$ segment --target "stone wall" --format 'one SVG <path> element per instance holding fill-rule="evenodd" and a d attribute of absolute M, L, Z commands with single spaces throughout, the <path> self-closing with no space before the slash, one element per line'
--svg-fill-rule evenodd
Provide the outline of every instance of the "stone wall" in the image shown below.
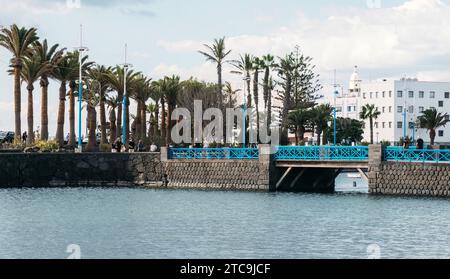
<path fill-rule="evenodd" d="M 369 190 L 371 194 L 424 196 L 443 197 L 450 197 L 450 164 L 433 164 L 413 163 L 383 162 L 380 166 L 378 171 L 370 179 L 370 185 Z"/>
<path fill-rule="evenodd" d="M 164 147 L 161 152 L 162 156 L 162 160 L 167 177 L 167 188 L 194 189 L 230 190 L 251 191 L 262 191 L 267 192 L 271 190 L 273 183 L 270 173 L 273 168 L 271 161 L 270 146 L 260 145 L 260 156 L 259 160 L 167 160 L 167 151 Z"/>
<path fill-rule="evenodd" d="M 160 161 L 160 153 L 85 153 L 81 154 L 55 153 L 41 154 L 0 154 L 0 187 L 42 187 L 65 186 L 123 186 L 146 185 L 160 185 L 164 174 L 162 165 Z"/>
<path fill-rule="evenodd" d="M 369 193 L 377 195 L 390 195 L 417 196 L 450 197 L 450 164 L 421 163 L 399 162 L 390 162 L 382 161 L 382 149 L 380 145 L 374 145 L 369 148 L 369 155 L 370 159 L 369 164 Z"/>

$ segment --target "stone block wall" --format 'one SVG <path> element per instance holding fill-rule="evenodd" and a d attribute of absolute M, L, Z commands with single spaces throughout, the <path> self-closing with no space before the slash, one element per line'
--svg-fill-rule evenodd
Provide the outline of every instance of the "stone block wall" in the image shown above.
<path fill-rule="evenodd" d="M 36 187 L 71 186 L 124 186 L 147 185 L 157 185 L 161 184 L 164 172 L 159 153 L 91 153 L 73 154 L 63 153 L 21 154 L 0 154 L 0 187 Z"/>
<path fill-rule="evenodd" d="M 268 167 L 261 164 L 256 160 L 249 161 L 237 160 L 222 160 L 218 161 L 204 160 L 197 161 L 195 160 L 188 161 L 174 160 L 164 162 L 168 182 L 167 187 L 170 188 L 193 189 L 205 189 L 255 191 L 264 191 L 268 192 L 270 189 L 269 171 Z"/>
<path fill-rule="evenodd" d="M 390 162 L 383 162 L 379 167 L 378 172 L 372 172 L 372 176 L 370 177 L 369 190 L 371 194 L 386 195 L 419 196 L 450 197 L 450 164 L 434 164 L 412 163 Z"/>

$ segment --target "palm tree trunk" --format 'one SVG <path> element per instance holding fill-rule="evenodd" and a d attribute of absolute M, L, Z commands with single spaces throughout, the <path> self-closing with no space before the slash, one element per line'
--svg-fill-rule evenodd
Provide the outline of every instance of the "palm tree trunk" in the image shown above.
<path fill-rule="evenodd" d="M 101 143 L 103 144 L 107 144 L 108 142 L 107 136 L 106 121 L 106 113 L 104 95 L 104 91 L 101 96 L 100 103 L 99 102 L 100 112 L 100 116 L 101 134 Z"/>
<path fill-rule="evenodd" d="M 219 108 L 222 109 L 223 107 L 223 98 L 222 91 L 223 93 L 222 70 L 222 65 L 220 64 L 218 64 L 217 69 L 218 77 L 219 95 Z"/>
<path fill-rule="evenodd" d="M 156 103 L 156 108 L 154 117 L 154 121 L 155 123 L 153 129 L 154 127 L 154 135 L 155 137 L 159 137 L 160 136 L 159 129 L 159 103 Z"/>
<path fill-rule="evenodd" d="M 246 80 L 247 84 L 247 106 L 248 108 L 252 107 L 252 103 L 251 90 L 251 77 L 249 72 L 247 72 L 247 82 Z"/>
<path fill-rule="evenodd" d="M 14 69 L 14 100 L 15 122 L 15 140 L 19 142 L 21 141 L 21 83 L 20 78 L 21 66 L 15 64 Z"/>
<path fill-rule="evenodd" d="M 117 138 L 116 135 L 116 115 L 115 109 L 111 109 L 109 116 L 110 126 L 110 142 L 111 144 L 114 143 Z"/>
<path fill-rule="evenodd" d="M 268 92 L 267 109 L 267 122 L 268 128 L 267 130 L 269 131 L 271 127 L 272 121 L 272 93 L 270 89 L 268 87 Z"/>
<path fill-rule="evenodd" d="M 265 73 L 263 84 L 264 84 L 263 93 L 264 103 L 264 107 L 267 108 L 268 104 L 269 91 L 269 87 L 270 69 L 268 68 L 266 68 Z"/>
<path fill-rule="evenodd" d="M 373 126 L 373 119 L 371 116 L 369 120 L 370 124 L 370 139 L 372 145 L 374 142 Z"/>
<path fill-rule="evenodd" d="M 88 120 L 88 131 L 89 133 L 88 138 L 88 142 L 86 147 L 86 151 L 89 152 L 93 152 L 97 151 L 96 127 L 96 112 L 95 108 L 89 105 L 87 106 Z"/>
<path fill-rule="evenodd" d="M 321 144 L 321 136 L 322 132 L 318 131 L 317 134 L 317 145 L 320 146 Z"/>
<path fill-rule="evenodd" d="M 126 110 L 125 117 L 126 121 L 125 126 L 125 142 L 126 146 L 125 147 L 127 151 L 129 150 L 129 146 L 128 145 L 130 141 L 130 102 L 128 97 L 126 97 Z"/>
<path fill-rule="evenodd" d="M 294 134 L 295 132 L 295 136 L 296 146 L 300 145 L 299 144 L 299 130 L 297 126 L 295 128 Z"/>
<path fill-rule="evenodd" d="M 431 146 L 434 146 L 435 142 L 436 133 L 435 129 L 430 129 L 430 142 Z"/>
<path fill-rule="evenodd" d="M 136 114 L 135 123 L 136 127 L 134 138 L 133 136 L 134 142 L 136 142 L 141 139 L 142 131 L 142 125 L 141 114 L 141 110 L 142 102 L 138 100 L 137 103 Z"/>
<path fill-rule="evenodd" d="M 172 122 L 171 117 L 173 110 L 172 106 L 170 105 L 168 105 L 168 118 L 167 120 L 168 122 L 166 134 L 166 143 L 170 144 L 171 142 L 171 136 Z"/>
<path fill-rule="evenodd" d="M 258 109 L 259 103 L 259 73 L 257 69 L 254 74 L 253 88 L 254 94 L 254 99 L 255 105 L 257 128 L 257 142 L 259 142 L 260 129 L 259 124 L 260 126 L 259 108 Z"/>
<path fill-rule="evenodd" d="M 31 84 L 30 86 L 29 84 L 27 88 L 28 92 L 28 110 L 27 114 L 28 130 L 28 136 L 26 142 L 26 144 L 30 146 L 31 145 L 34 143 L 34 127 L 33 102 L 33 85 Z"/>
<path fill-rule="evenodd" d="M 69 84 L 69 139 L 68 146 L 73 147 L 76 145 L 75 124 L 75 100 L 74 93 L 76 85 L 77 84 L 73 81 L 72 80 Z M 79 137 L 83 135 L 78 135 Z"/>
<path fill-rule="evenodd" d="M 122 133 L 122 119 L 123 101 L 123 95 L 119 94 L 118 97 L 119 101 L 117 109 L 117 116 L 116 123 L 117 121 L 116 128 L 116 133 L 115 140 L 121 137 Z"/>
<path fill-rule="evenodd" d="M 57 125 L 56 140 L 61 148 L 64 144 L 64 130 L 65 114 L 65 110 L 66 90 L 66 81 L 61 81 L 61 83 L 59 91 L 59 103 L 58 114 Z"/>
<path fill-rule="evenodd" d="M 148 137 L 146 135 L 147 127 L 147 123 L 146 106 L 144 101 L 141 105 L 141 112 L 140 110 L 141 116 L 141 139 L 144 140 Z"/>
<path fill-rule="evenodd" d="M 46 141 L 47 141 L 49 137 L 48 128 L 48 84 L 49 86 L 48 79 L 44 76 L 41 80 L 41 140 Z"/>

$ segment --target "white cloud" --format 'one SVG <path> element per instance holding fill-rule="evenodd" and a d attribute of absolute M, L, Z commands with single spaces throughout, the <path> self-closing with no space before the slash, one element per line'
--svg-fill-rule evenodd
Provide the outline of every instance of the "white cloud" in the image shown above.
<path fill-rule="evenodd" d="M 49 1 L 27 0 L 16 1 L 6 0 L 0 0 L 1 13 L 20 13 L 26 11 L 26 12 L 34 15 L 51 14 L 65 14 L 73 10 L 67 5 L 66 1 Z"/>
<path fill-rule="evenodd" d="M 323 71 L 328 71 L 332 69 L 351 69 L 353 65 L 359 65 L 363 68 L 378 69 L 411 66 L 430 58 L 445 55 L 450 55 L 450 28 L 450 6 L 439 0 L 410 0 L 399 6 L 391 8 L 375 9 L 352 9 L 336 11 L 329 18 L 319 19 L 309 18 L 300 13 L 294 23 L 289 26 L 279 28 L 276 32 L 262 36 L 256 35 L 244 35 L 227 38 L 227 47 L 233 50 L 233 54 L 248 52 L 257 55 L 272 53 L 276 55 L 281 55 L 292 50 L 295 45 L 300 45 L 306 54 L 312 56 L 319 69 Z M 201 47 L 202 42 L 190 41 L 182 41 L 176 42 L 160 41 L 159 45 L 170 51 L 194 51 Z"/>

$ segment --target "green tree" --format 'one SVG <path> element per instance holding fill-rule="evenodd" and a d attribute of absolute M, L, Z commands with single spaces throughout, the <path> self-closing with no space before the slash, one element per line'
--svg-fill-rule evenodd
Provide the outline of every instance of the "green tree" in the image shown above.
<path fill-rule="evenodd" d="M 107 96 L 106 99 L 106 105 L 108 106 L 109 110 L 109 125 L 110 133 L 109 138 L 110 143 L 114 143 L 117 138 L 116 135 L 117 135 L 116 116 L 116 110 L 119 105 L 119 101 L 117 95 L 113 96 Z"/>
<path fill-rule="evenodd" d="M 217 65 L 217 69 L 219 93 L 219 108 L 223 109 L 223 98 L 222 94 L 223 88 L 222 74 L 222 70 L 224 63 L 229 62 L 225 60 L 227 56 L 231 53 L 231 50 L 227 50 L 225 44 L 225 38 L 215 39 L 213 44 L 210 46 L 206 44 L 204 45 L 208 52 L 202 51 L 198 52 L 203 55 L 206 59 L 206 60 L 216 64 Z"/>
<path fill-rule="evenodd" d="M 247 107 L 252 107 L 251 81 L 251 72 L 253 69 L 253 62 L 254 58 L 252 55 L 248 54 L 244 54 L 244 56 L 240 55 L 240 59 L 238 60 L 231 61 L 232 65 L 237 69 L 230 72 L 236 74 L 238 74 L 245 78 L 247 90 Z"/>
<path fill-rule="evenodd" d="M 35 49 L 37 56 L 38 54 L 42 63 L 47 63 L 51 65 L 48 69 L 48 71 L 42 73 L 40 80 L 41 92 L 41 140 L 47 141 L 49 137 L 48 126 L 48 95 L 49 77 L 52 73 L 55 67 L 57 67 L 60 62 L 63 58 L 64 53 L 65 49 L 58 50 L 59 45 L 57 44 L 49 47 L 46 39 L 41 43 L 37 41 L 35 44 Z"/>
<path fill-rule="evenodd" d="M 349 144 L 353 142 L 357 143 L 362 141 L 364 132 L 364 122 L 353 119 L 347 118 L 337 118 L 336 123 L 336 135 L 337 143 L 341 143 L 345 142 L 345 143 Z M 326 134 L 328 141 L 333 142 L 334 138 L 333 129 L 328 129 Z"/>
<path fill-rule="evenodd" d="M 20 141 L 21 135 L 21 72 L 23 65 L 23 60 L 32 55 L 33 48 L 32 47 L 33 43 L 39 39 L 37 35 L 37 28 L 32 28 L 28 29 L 24 27 L 19 28 L 16 24 L 10 26 L 10 28 L 2 28 L 0 34 L 0 45 L 12 53 L 11 65 L 14 77 L 14 100 L 15 122 L 15 139 Z"/>
<path fill-rule="evenodd" d="M 288 120 L 290 126 L 294 132 L 296 141 L 296 145 L 299 145 L 299 142 L 304 140 L 304 134 L 305 136 L 307 126 L 310 126 L 311 122 L 310 122 L 313 116 L 312 111 L 305 109 L 300 109 L 292 111 L 291 111 L 288 116 Z"/>
<path fill-rule="evenodd" d="M 446 112 L 445 114 L 439 112 L 434 108 L 426 110 L 418 117 L 418 123 L 420 128 L 425 129 L 429 132 L 431 146 L 435 144 L 436 133 L 436 130 L 440 128 L 441 127 L 445 127 L 447 123 L 450 123 L 449 116 Z"/>
<path fill-rule="evenodd" d="M 27 114 L 28 130 L 27 144 L 29 145 L 33 144 L 35 139 L 34 130 L 33 94 L 34 88 L 34 84 L 44 73 L 48 73 L 52 66 L 47 62 L 42 62 L 38 55 L 34 55 L 29 58 L 23 59 L 21 71 L 21 75 L 23 82 L 27 83 L 28 99 L 28 112 Z"/>
<path fill-rule="evenodd" d="M 316 135 L 317 133 L 317 144 L 320 145 L 321 141 L 322 135 L 329 127 L 329 123 L 332 119 L 332 114 L 333 108 L 328 104 L 322 104 L 313 108 L 311 113 L 312 115 L 312 122 L 314 126 L 315 130 Z M 322 143 L 325 144 L 325 142 Z"/>
<path fill-rule="evenodd" d="M 369 120 L 370 130 L 370 136 L 371 144 L 375 143 L 374 142 L 374 135 L 373 130 L 374 120 L 375 120 L 382 114 L 378 110 L 374 104 L 368 104 L 362 107 L 362 111 L 360 113 L 360 118 L 364 120 Z"/>

